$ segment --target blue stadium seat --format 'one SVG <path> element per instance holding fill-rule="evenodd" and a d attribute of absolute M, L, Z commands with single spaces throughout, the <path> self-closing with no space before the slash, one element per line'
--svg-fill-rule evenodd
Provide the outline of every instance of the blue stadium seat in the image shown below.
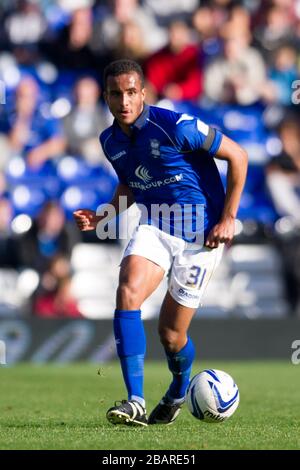
<path fill-rule="evenodd" d="M 110 194 L 114 189 L 118 179 L 109 171 L 104 166 L 100 165 L 93 166 L 86 162 L 83 158 L 71 156 L 67 156 L 62 158 L 57 165 L 57 175 L 64 186 L 80 185 L 82 187 L 94 188 L 98 191 Z"/>
<path fill-rule="evenodd" d="M 80 207 L 89 208 L 95 210 L 101 203 L 109 202 L 113 195 L 117 182 L 117 178 L 111 172 L 101 165 L 93 166 L 89 164 L 81 158 L 77 158 L 72 156 L 66 156 L 57 164 L 57 175 L 64 187 L 64 190 L 61 196 L 61 202 L 68 218 L 72 217 L 72 212 Z"/>
<path fill-rule="evenodd" d="M 277 220 L 278 216 L 274 208 L 274 206 L 268 193 L 265 182 L 265 178 L 264 167 L 260 165 L 253 165 L 249 164 L 248 171 L 245 187 L 241 199 L 238 217 L 242 220 L 251 219 L 261 223 L 272 224 Z"/>
<path fill-rule="evenodd" d="M 74 185 L 67 187 L 60 198 L 60 202 L 65 212 L 66 216 L 69 220 L 72 219 L 72 212 L 80 208 L 87 208 L 93 210 L 97 210 L 98 206 L 109 201 L 110 199 L 110 195 L 105 195 L 105 196 L 98 191 L 94 188 L 83 187 Z"/>
<path fill-rule="evenodd" d="M 32 217 L 36 217 L 40 211 L 47 199 L 45 192 L 40 188 L 34 188 L 28 185 L 21 184 L 14 187 L 11 192 L 11 199 L 15 215 L 22 214 L 26 214 Z"/>
<path fill-rule="evenodd" d="M 65 156 L 58 162 L 57 167 L 57 175 L 62 182 L 66 185 L 78 184 L 85 180 L 95 177 L 97 173 L 97 168 L 90 165 L 82 158 L 77 157 L 73 156 Z"/>
<path fill-rule="evenodd" d="M 80 76 L 80 73 L 75 71 L 69 70 L 60 70 L 56 81 L 53 86 L 53 94 L 56 99 L 63 97 L 68 99 L 72 103 L 74 99 L 73 93 L 73 89 L 76 82 Z"/>
<path fill-rule="evenodd" d="M 36 168 L 31 168 L 26 164 L 25 159 L 20 156 L 12 158 L 7 168 L 6 175 L 8 185 L 13 188 L 17 186 L 24 185 L 34 189 L 40 190 L 46 195 L 44 196 L 51 199 L 58 197 L 61 191 L 61 187 L 62 185 L 56 174 L 56 170 L 53 161 L 48 161 L 40 167 Z"/>

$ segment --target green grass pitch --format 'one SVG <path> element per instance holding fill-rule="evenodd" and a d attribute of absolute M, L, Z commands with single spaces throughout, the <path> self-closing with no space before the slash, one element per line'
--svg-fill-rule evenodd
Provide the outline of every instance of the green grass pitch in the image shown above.
<path fill-rule="evenodd" d="M 300 382 L 300 367 L 287 362 L 225 362 L 216 360 L 194 365 L 193 375 L 206 367 L 221 369 L 231 374 L 239 386 L 241 399 L 239 407 L 234 415 L 227 422 L 216 424 L 206 424 L 197 420 L 184 408 L 176 422 L 171 426 L 150 426 L 144 429 L 113 426 L 106 421 L 105 414 L 114 401 L 125 397 L 118 364 L 114 362 L 100 366 L 82 363 L 71 365 L 48 365 L 36 366 L 25 364 L 9 367 L 0 366 L 0 449 L 82 449 L 129 450 L 138 449 L 153 450 L 254 449 L 300 449 L 300 409 L 299 404 Z M 147 361 L 145 369 L 145 389 L 148 413 L 165 392 L 170 379 L 166 364 Z"/>

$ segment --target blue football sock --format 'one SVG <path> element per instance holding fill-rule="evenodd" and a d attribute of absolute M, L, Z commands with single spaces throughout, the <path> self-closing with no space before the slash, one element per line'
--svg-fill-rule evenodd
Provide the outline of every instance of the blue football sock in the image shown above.
<path fill-rule="evenodd" d="M 179 352 L 173 353 L 165 350 L 168 362 L 169 369 L 173 375 L 173 380 L 167 392 L 167 396 L 171 399 L 177 400 L 184 398 L 185 392 L 188 386 L 193 362 L 195 355 L 195 351 L 193 343 L 189 336 L 186 344 Z"/>
<path fill-rule="evenodd" d="M 128 394 L 128 399 L 133 399 L 139 401 L 144 407 L 145 405 L 143 390 L 144 372 L 144 359 L 146 348 L 146 341 L 143 324 L 141 317 L 141 310 L 115 310 L 114 323 L 114 330 L 117 352 L 120 359 L 122 371 Z"/>

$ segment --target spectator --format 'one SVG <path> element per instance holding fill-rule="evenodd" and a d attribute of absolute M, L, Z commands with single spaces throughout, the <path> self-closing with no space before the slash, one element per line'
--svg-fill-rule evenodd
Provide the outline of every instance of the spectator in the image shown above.
<path fill-rule="evenodd" d="M 217 21 L 213 10 L 211 6 L 202 6 L 196 10 L 193 16 L 193 26 L 198 36 L 201 47 L 203 54 L 203 58 L 205 66 L 212 60 L 215 56 L 220 54 L 222 49 L 222 42 L 219 36 L 219 29 Z"/>
<path fill-rule="evenodd" d="M 221 30 L 222 26 L 228 21 L 230 10 L 234 5 L 235 4 L 235 0 L 208 0 L 209 5 L 210 5 L 213 10 L 213 13 L 218 26 L 218 29 Z"/>
<path fill-rule="evenodd" d="M 148 59 L 145 66 L 146 72 L 146 77 L 152 86 L 158 97 L 165 97 L 174 100 L 196 100 L 200 95 L 202 91 L 202 75 L 199 58 L 199 50 L 197 46 L 191 43 L 190 31 L 186 24 L 180 21 L 172 22 L 169 28 L 169 42 L 167 46 Z"/>
<path fill-rule="evenodd" d="M 51 318 L 60 317 L 77 317 L 81 316 L 76 301 L 73 296 L 71 289 L 71 271 L 69 259 L 65 255 L 57 254 L 51 260 L 48 269 L 42 274 L 38 288 L 31 298 L 33 313 L 38 316 Z"/>
<path fill-rule="evenodd" d="M 224 30 L 225 41 L 224 46 L 224 55 L 216 60 L 208 66 L 205 76 L 205 93 L 213 102 L 234 103 L 242 105 L 250 105 L 260 100 L 266 80 L 266 68 L 262 57 L 258 51 L 250 46 L 251 36 L 249 32 L 241 30 L 237 26 L 233 29 L 227 26 Z"/>
<path fill-rule="evenodd" d="M 112 54 L 118 46 L 118 40 L 121 28 L 125 24 L 131 21 L 138 25 L 143 33 L 146 49 L 153 53 L 166 44 L 167 40 L 167 36 L 164 28 L 159 27 L 156 22 L 155 18 L 151 11 L 147 10 L 140 6 L 138 0 L 111 0 L 108 4 L 106 11 L 101 20 L 95 24 L 95 33 L 94 42 L 101 45 L 106 53 Z"/>
<path fill-rule="evenodd" d="M 32 77 L 23 78 L 17 87 L 15 109 L 10 112 L 4 107 L 1 118 L 0 130 L 8 136 L 8 142 L 12 153 L 24 154 L 28 164 L 33 167 L 39 167 L 47 160 L 58 156 L 64 151 L 65 145 L 65 141 L 63 137 L 57 121 L 49 116 L 45 116 L 40 110 L 38 106 L 39 87 L 37 83 Z"/>
<path fill-rule="evenodd" d="M 5 29 L 7 33 L 9 43 L 12 48 L 19 45 L 34 45 L 38 43 L 42 37 L 46 27 L 46 24 L 39 5 L 37 1 L 29 0 L 18 0 L 16 9 L 9 14 L 5 22 Z"/>
<path fill-rule="evenodd" d="M 280 154 L 271 160 L 267 167 L 267 184 L 276 209 L 278 213 L 283 219 L 277 223 L 278 241 L 278 246 L 281 253 L 284 267 L 287 297 L 290 303 L 293 312 L 300 316 L 300 205 L 300 125 L 297 115 L 284 120 L 281 125 L 279 130 L 279 134 L 282 144 L 282 150 Z"/>
<path fill-rule="evenodd" d="M 267 168 L 267 181 L 276 209 L 280 216 L 289 216 L 300 222 L 300 193 L 298 194 L 300 187 L 300 128 L 298 116 L 294 116 L 294 118 L 285 119 L 281 124 L 279 130 L 279 135 L 282 145 L 282 149 L 281 153 L 270 161 Z M 277 190 L 280 186 L 280 191 Z"/>
<path fill-rule="evenodd" d="M 297 69 L 297 56 L 296 49 L 291 45 L 287 44 L 285 45 L 281 45 L 274 54 L 274 58 L 272 66 L 270 67 L 269 76 L 270 79 L 267 86 L 273 89 L 274 101 L 282 105 L 287 106 L 291 105 L 291 91 L 293 82 L 299 77 Z"/>
<path fill-rule="evenodd" d="M 98 49 L 102 47 L 100 42 L 95 49 L 93 46 L 93 16 L 91 7 L 77 9 L 72 12 L 70 24 L 63 28 L 57 38 L 53 39 L 46 36 L 43 41 L 42 50 L 53 63 L 60 69 L 67 69 L 78 72 L 89 73 L 99 67 L 101 62 Z"/>
<path fill-rule="evenodd" d="M 96 80 L 91 77 L 86 77 L 79 80 L 76 84 L 74 92 L 75 98 L 75 104 L 71 111 L 64 119 L 64 127 L 67 144 L 67 152 L 73 155 L 82 157 L 93 165 L 101 163 L 101 151 L 99 143 L 99 135 L 108 125 L 108 116 L 98 102 L 101 90 Z"/>
<path fill-rule="evenodd" d="M 281 6 L 273 5 L 267 10 L 265 23 L 255 28 L 254 29 L 254 36 L 260 46 L 266 53 L 275 50 L 284 43 L 292 41 L 294 34 L 294 19 L 291 14 L 291 11 Z"/>
<path fill-rule="evenodd" d="M 137 22 L 131 20 L 121 25 L 119 36 L 119 41 L 114 52 L 115 60 L 125 57 L 137 61 L 142 64 L 149 54 L 149 51 L 146 46 L 145 42 L 145 38 L 143 32 L 141 28 Z"/>
<path fill-rule="evenodd" d="M 46 271 L 42 274 L 39 289 L 46 291 L 53 291 L 57 288 L 59 281 L 71 277 L 71 267 L 69 258 L 64 254 L 59 253 L 54 255 L 49 262 L 49 265 Z"/>
<path fill-rule="evenodd" d="M 60 205 L 52 200 L 45 204 L 45 205 L 30 229 L 22 238 L 22 254 L 23 264 L 31 267 L 41 273 L 45 272 L 54 257 L 63 253 L 66 257 L 70 256 L 71 250 L 77 240 L 76 234 L 67 223 L 65 217 L 64 213 Z"/>
<path fill-rule="evenodd" d="M 56 288 L 52 291 L 40 293 L 36 297 L 33 303 L 33 311 L 34 315 L 44 318 L 77 318 L 82 316 L 71 290 L 71 279 L 67 277 L 59 280 Z"/>
<path fill-rule="evenodd" d="M 237 29 L 237 27 L 240 31 L 244 31 L 250 33 L 251 35 L 251 18 L 250 14 L 248 10 L 242 6 L 237 4 L 232 7 L 230 11 L 229 19 L 227 23 L 225 23 L 225 27 L 229 29 Z"/>

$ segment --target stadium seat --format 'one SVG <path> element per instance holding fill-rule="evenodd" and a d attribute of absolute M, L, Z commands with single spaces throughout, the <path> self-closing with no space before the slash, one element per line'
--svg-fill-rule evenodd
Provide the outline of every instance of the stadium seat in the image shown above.
<path fill-rule="evenodd" d="M 74 271 L 89 270 L 100 270 L 105 273 L 107 273 L 107 269 L 111 267 L 114 271 L 119 263 L 121 258 L 121 254 L 120 249 L 118 246 L 109 248 L 105 245 L 97 244 L 79 243 L 73 248 L 71 258 L 71 265 Z M 112 266 L 113 263 L 116 266 Z"/>
<path fill-rule="evenodd" d="M 39 280 L 39 276 L 37 272 L 31 269 L 25 269 L 19 273 L 18 271 L 11 269 L 0 269 L 0 315 L 17 315 L 24 314 L 24 309 L 30 297 L 37 287 Z"/>
<path fill-rule="evenodd" d="M 56 199 L 60 193 L 61 189 L 61 183 L 57 177 L 54 165 L 52 162 L 47 162 L 42 166 L 38 168 L 31 168 L 27 166 L 24 159 L 20 156 L 17 156 L 12 158 L 8 165 L 6 172 L 6 177 L 10 188 L 11 198 L 14 208 L 16 214 L 23 213 L 33 216 L 37 214 L 47 199 Z"/>
<path fill-rule="evenodd" d="M 45 193 L 42 189 L 38 188 L 33 188 L 28 185 L 16 185 L 12 190 L 11 195 L 11 199 L 15 215 L 22 214 L 26 214 L 32 217 L 37 216 L 47 199 Z"/>
<path fill-rule="evenodd" d="M 78 302 L 80 310 L 85 317 L 95 319 L 112 318 L 115 307 L 115 299 L 118 280 L 118 267 L 121 257 L 121 253 L 119 245 L 114 247 L 98 244 L 81 243 L 76 245 L 72 250 L 71 261 L 71 265 L 74 273 L 72 279 L 72 291 Z"/>
<path fill-rule="evenodd" d="M 69 155 L 64 157 L 57 163 L 57 175 L 62 182 L 66 185 L 72 185 L 77 184 L 82 182 L 82 180 L 89 179 L 95 177 L 95 169 L 89 165 L 81 158 Z"/>
<path fill-rule="evenodd" d="M 106 294 L 109 295 L 113 290 L 112 280 L 103 274 L 101 276 L 101 270 L 97 271 L 93 270 L 94 271 L 81 271 L 74 274 L 72 280 L 72 287 L 74 294 L 77 298 L 103 298 Z"/>
<path fill-rule="evenodd" d="M 230 269 L 233 273 L 244 271 L 248 272 L 273 273 L 279 272 L 281 267 L 281 261 L 278 252 L 272 247 L 268 245 L 235 245 L 229 250 L 227 258 Z"/>
<path fill-rule="evenodd" d="M 283 282 L 281 261 L 277 252 L 272 246 L 266 245 L 235 245 L 228 252 L 228 263 L 231 279 L 229 288 L 231 292 L 233 300 L 232 315 L 239 316 L 250 318 L 265 317 L 283 317 L 289 312 L 285 298 L 285 291 Z"/>
<path fill-rule="evenodd" d="M 79 299 L 78 304 L 79 309 L 85 318 L 92 319 L 98 320 L 101 319 L 112 319 L 114 314 L 115 306 L 115 302 L 114 298 L 109 298 L 107 295 L 106 299 L 95 299 L 89 298 Z"/>

